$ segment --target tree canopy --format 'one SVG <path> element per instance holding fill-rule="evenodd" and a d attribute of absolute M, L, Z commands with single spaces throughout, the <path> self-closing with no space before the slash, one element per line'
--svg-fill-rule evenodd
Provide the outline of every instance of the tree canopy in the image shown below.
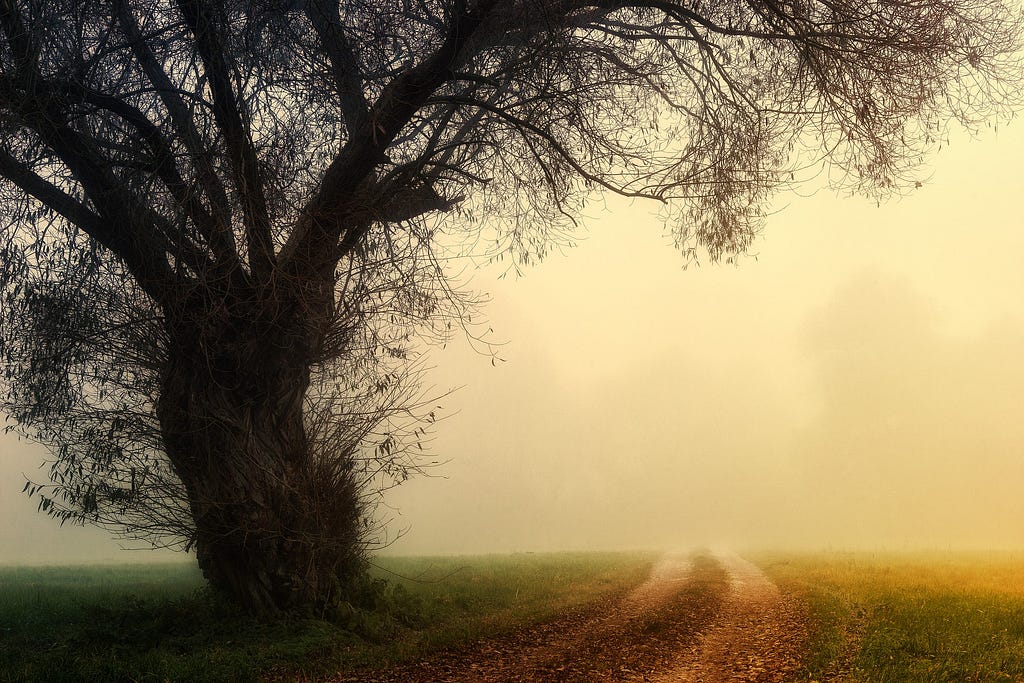
<path fill-rule="evenodd" d="M 581 205 L 600 191 L 661 201 L 678 246 L 689 258 L 731 259 L 751 246 L 773 192 L 813 172 L 851 189 L 883 195 L 907 187 L 952 120 L 973 128 L 1010 111 L 1018 102 L 1021 11 L 996 0 L 645 0 L 0 0 L 0 302 L 0 353 L 7 411 L 18 428 L 52 446 L 52 483 L 28 488 L 59 519 L 98 522 L 159 543 L 195 547 L 210 580 L 255 608 L 322 600 L 364 550 L 373 494 L 418 467 L 408 450 L 434 415 L 415 385 L 415 338 L 450 334 L 474 303 L 452 284 L 449 260 L 472 253 L 526 265 L 571 239 Z"/>

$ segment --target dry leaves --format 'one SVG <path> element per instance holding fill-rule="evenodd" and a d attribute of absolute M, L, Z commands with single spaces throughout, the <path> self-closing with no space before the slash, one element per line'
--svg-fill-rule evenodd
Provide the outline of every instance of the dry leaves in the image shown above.
<path fill-rule="evenodd" d="M 725 555 L 712 562 L 667 555 L 654 569 L 650 578 L 623 599 L 601 603 L 564 615 L 557 620 L 480 643 L 459 652 L 446 651 L 419 663 L 359 676 L 357 680 L 378 683 L 535 681 L 549 683 L 635 681 L 719 683 L 729 681 L 773 683 L 789 680 L 799 667 L 806 638 L 806 618 L 802 606 L 783 597 L 759 569 L 735 556 Z"/>

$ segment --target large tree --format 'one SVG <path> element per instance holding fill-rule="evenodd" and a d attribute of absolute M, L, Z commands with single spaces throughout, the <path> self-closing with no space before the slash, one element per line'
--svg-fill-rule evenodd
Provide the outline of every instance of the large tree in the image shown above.
<path fill-rule="evenodd" d="M 52 483 L 30 487 L 44 509 L 63 520 L 89 521 L 194 550 L 209 582 L 256 610 L 323 603 L 358 570 L 367 539 L 368 493 L 408 473 L 402 438 L 420 435 L 409 348 L 417 334 L 443 334 L 469 303 L 450 286 L 450 258 L 476 252 L 525 264 L 569 239 L 581 203 L 598 191 L 660 200 L 682 251 L 721 260 L 744 252 L 757 232 L 770 193 L 810 168 L 858 189 L 884 193 L 903 186 L 952 119 L 974 127 L 1013 104 L 1020 15 L 997 0 L 257 0 L 0 0 L 0 250 L 0 338 L 7 411 L 19 428 L 53 448 Z"/>

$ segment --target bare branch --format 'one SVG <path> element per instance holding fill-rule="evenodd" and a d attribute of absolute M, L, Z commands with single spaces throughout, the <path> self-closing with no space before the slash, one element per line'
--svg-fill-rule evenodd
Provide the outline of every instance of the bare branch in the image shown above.
<path fill-rule="evenodd" d="M 368 124 L 369 106 L 364 93 L 358 62 L 341 25 L 338 0 L 310 0 L 306 5 L 305 11 L 319 38 L 321 47 L 331 63 L 334 81 L 341 107 L 342 116 L 350 136 L 356 131 L 365 130 Z"/>
<path fill-rule="evenodd" d="M 353 136 L 326 170 L 317 192 L 304 210 L 304 222 L 296 229 L 282 253 L 300 268 L 308 268 L 316 273 L 333 266 L 334 261 L 350 251 L 364 235 L 369 225 L 365 220 L 353 220 L 349 217 L 363 208 L 351 202 L 372 171 L 381 161 L 385 150 L 415 113 L 438 88 L 451 77 L 461 51 L 498 0 L 481 0 L 473 10 L 467 10 L 453 18 L 444 42 L 434 53 L 393 80 L 382 93 L 371 109 L 366 125 Z M 340 250 L 334 246 L 341 236 Z"/>
<path fill-rule="evenodd" d="M 269 215 L 264 194 L 264 185 L 258 157 L 250 135 L 250 127 L 244 106 L 235 93 L 231 80 L 230 69 L 224 49 L 223 29 L 214 9 L 206 0 L 178 0 L 178 6 L 196 40 L 196 48 L 202 60 L 213 98 L 214 114 L 224 135 L 244 213 L 250 266 L 258 281 L 267 281 L 275 263 L 274 249 Z"/>
<path fill-rule="evenodd" d="M 179 90 L 172 82 L 142 35 L 127 0 L 118 0 L 116 6 L 119 25 L 130 43 L 133 53 L 168 111 L 175 130 L 185 146 L 198 170 L 198 179 L 207 197 L 212 212 L 208 240 L 219 258 L 238 261 L 231 235 L 231 210 L 225 190 L 213 166 L 213 152 L 204 145 L 191 112 L 180 95 Z M 229 259 L 228 251 L 235 255 Z"/>

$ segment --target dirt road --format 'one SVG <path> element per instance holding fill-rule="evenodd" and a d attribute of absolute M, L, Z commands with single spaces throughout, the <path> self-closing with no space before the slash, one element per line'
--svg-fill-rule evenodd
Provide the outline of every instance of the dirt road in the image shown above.
<path fill-rule="evenodd" d="M 786 599 L 758 568 L 734 554 L 720 553 L 712 560 L 669 554 L 654 566 L 648 580 L 624 597 L 591 606 L 585 610 L 456 652 L 444 652 L 427 660 L 373 675 L 339 678 L 335 681 L 374 681 L 382 683 L 453 681 L 478 683 L 636 681 L 711 683 L 742 682 L 772 683 L 790 680 L 797 668 L 806 636 L 805 618 L 801 606 Z"/>
<path fill-rule="evenodd" d="M 649 679 L 658 683 L 680 682 L 715 683 L 731 681 L 778 682 L 789 680 L 798 669 L 806 637 L 806 619 L 801 605 L 783 597 L 773 583 L 754 565 L 733 554 L 718 554 L 717 559 L 727 572 L 730 584 L 729 591 L 716 617 L 704 627 L 693 645 L 675 661 L 670 670 L 658 673 Z"/>

